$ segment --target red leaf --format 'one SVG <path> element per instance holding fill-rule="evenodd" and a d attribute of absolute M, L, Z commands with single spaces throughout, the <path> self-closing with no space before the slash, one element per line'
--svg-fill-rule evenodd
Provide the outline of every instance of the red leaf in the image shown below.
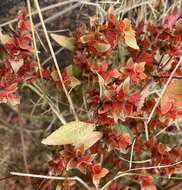
<path fill-rule="evenodd" d="M 140 62 L 145 62 L 147 64 L 153 64 L 154 60 L 153 55 L 149 53 L 145 52 L 146 53 L 143 53 L 140 59 Z"/>
<path fill-rule="evenodd" d="M 110 80 L 112 78 L 117 78 L 121 75 L 120 74 L 117 69 L 112 69 L 102 74 L 103 79 L 106 81 Z"/>
<path fill-rule="evenodd" d="M 131 143 L 130 135 L 126 133 L 124 134 L 121 136 L 120 136 L 118 141 L 120 152 L 124 153 L 125 154 L 129 151 L 127 149 L 128 147 Z"/>
<path fill-rule="evenodd" d="M 92 170 L 92 177 L 94 185 L 95 185 L 98 189 L 101 178 L 105 177 L 109 172 L 110 171 L 105 168 L 102 168 L 101 166 L 97 164 L 93 164 L 91 168 Z"/>
<path fill-rule="evenodd" d="M 110 44 L 111 44 L 112 48 L 115 48 L 117 44 L 117 36 L 115 32 L 111 31 L 110 32 L 109 30 L 105 32 L 105 36 Z"/>
<path fill-rule="evenodd" d="M 157 189 L 153 181 L 153 178 L 150 176 L 143 176 L 145 177 L 141 177 L 140 180 L 141 190 L 157 190 Z"/>

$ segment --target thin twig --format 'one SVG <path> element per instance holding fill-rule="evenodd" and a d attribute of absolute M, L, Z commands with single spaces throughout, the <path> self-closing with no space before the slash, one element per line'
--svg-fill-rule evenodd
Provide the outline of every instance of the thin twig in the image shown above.
<path fill-rule="evenodd" d="M 144 170 L 159 169 L 164 168 L 169 168 L 177 165 L 182 163 L 182 159 L 181 161 L 176 162 L 172 164 L 162 165 L 155 166 L 143 167 L 136 168 L 130 169 L 124 172 L 129 172 L 133 171 Z"/>
<path fill-rule="evenodd" d="M 159 104 L 162 97 L 166 89 L 170 82 L 173 77 L 173 76 L 178 68 L 182 62 L 182 58 L 180 58 L 180 59 L 176 66 L 171 74 L 164 87 L 162 90 L 162 91 L 157 101 L 150 114 L 147 121 L 147 125 L 149 123 L 158 105 Z"/>
<path fill-rule="evenodd" d="M 69 4 L 77 1 L 75 0 L 65 0 L 64 2 L 60 2 L 55 4 L 52 4 L 48 6 L 41 9 L 41 12 L 44 12 L 58 7 L 64 5 Z M 0 27 L 3 27 L 7 25 L 13 24 L 13 23 L 18 21 L 18 19 L 14 19 L 9 21 L 8 21 L 4 23 L 0 24 Z M 37 9 L 36 11 L 32 12 L 32 16 L 33 15 L 39 14 L 38 13 Z M 29 16 L 28 14 L 27 16 Z"/>
<path fill-rule="evenodd" d="M 106 188 L 107 187 L 114 181 L 120 178 L 126 176 L 130 176 L 137 175 L 139 176 L 143 174 L 131 173 L 130 173 L 131 171 L 144 170 L 155 169 L 159 169 L 168 167 L 172 167 L 181 163 L 182 163 L 182 161 L 178 161 L 180 162 L 177 162 L 173 164 L 167 165 L 155 166 L 147 167 L 135 168 L 128 170 L 124 172 L 118 172 L 118 174 L 104 185 L 100 190 L 105 190 Z M 161 178 L 165 176 L 158 176 L 156 177 L 161 177 Z"/>
<path fill-rule="evenodd" d="M 30 24 L 31 28 L 33 41 L 35 52 L 36 57 L 39 71 L 41 78 L 43 78 L 42 71 L 42 70 L 39 57 L 38 52 L 39 52 L 37 46 L 36 42 L 35 35 L 34 25 L 32 17 L 31 5 L 30 0 L 27 0 L 28 13 L 29 13 Z"/>
<path fill-rule="evenodd" d="M 76 176 L 72 177 L 64 177 L 52 176 L 42 175 L 30 174 L 24 173 L 14 172 L 10 172 L 11 175 L 22 176 L 26 177 L 39 178 L 44 179 L 59 180 L 66 180 L 77 181 L 85 187 L 86 189 L 91 190 L 89 186 L 80 178 Z"/>
<path fill-rule="evenodd" d="M 132 159 L 132 163 L 137 164 L 142 164 L 146 163 L 151 162 L 151 159 L 146 159 L 148 160 L 143 160 L 133 161 Z M 129 163 L 131 161 L 129 160 L 128 160 L 120 156 L 119 159 L 121 159 L 121 160 Z"/>
<path fill-rule="evenodd" d="M 52 56 L 50 56 L 42 62 L 43 67 L 46 63 L 48 63 L 52 58 Z M 62 48 L 58 49 L 55 53 L 55 55 L 59 54 L 62 50 L 63 51 L 64 48 Z"/>
<path fill-rule="evenodd" d="M 25 143 L 24 131 L 23 118 L 20 105 L 18 105 L 18 119 L 20 130 L 20 135 L 22 148 L 22 152 L 23 158 L 25 168 L 27 175 L 29 172 L 27 158 Z M 28 178 L 28 182 L 31 190 L 32 190 L 32 187 L 31 180 L 32 179 Z"/>
<path fill-rule="evenodd" d="M 149 139 L 149 135 L 147 122 L 145 121 L 144 120 L 145 133 L 147 142 Z"/>
<path fill-rule="evenodd" d="M 43 91 L 40 91 L 40 89 L 37 89 L 37 85 L 36 87 L 32 85 L 28 84 L 26 85 L 24 85 L 30 88 L 32 90 L 38 95 L 42 98 L 46 100 L 48 103 L 50 107 L 55 114 L 61 122 L 63 124 L 67 123 L 66 122 L 66 121 L 59 111 L 58 109 L 57 111 L 57 107 L 56 109 L 54 105 L 52 102 L 49 98 L 48 95 L 47 97 Z"/>
<path fill-rule="evenodd" d="M 34 0 L 35 5 L 37 9 L 39 16 L 45 36 L 50 50 L 52 57 L 54 61 L 55 66 L 57 70 L 59 77 L 61 83 L 66 96 L 70 105 L 70 107 L 75 118 L 75 120 L 78 120 L 78 117 L 75 110 L 72 100 L 67 90 L 62 77 L 59 67 L 56 57 L 54 53 L 54 51 L 49 37 L 48 34 L 46 27 L 44 23 L 43 17 L 41 12 L 38 0 Z"/>
<path fill-rule="evenodd" d="M 123 173 L 119 175 L 114 177 L 114 178 L 106 183 L 100 190 L 105 190 L 106 188 L 107 187 L 114 181 L 119 178 L 126 176 L 133 176 L 133 174 L 131 173 Z"/>
<path fill-rule="evenodd" d="M 49 17 L 44 20 L 44 23 L 48 23 L 54 21 L 54 20 L 68 12 L 72 11 L 72 10 L 77 8 L 81 6 L 81 4 L 79 3 L 75 3 L 75 4 L 68 7 L 61 11 L 60 11 Z M 39 23 L 34 26 L 37 28 L 41 26 L 43 24 Z"/>
<path fill-rule="evenodd" d="M 136 141 L 136 137 L 133 141 L 131 148 L 131 151 L 129 165 L 129 169 L 133 168 L 132 167 L 132 162 L 133 164 L 132 160 L 133 158 L 134 146 Z"/>

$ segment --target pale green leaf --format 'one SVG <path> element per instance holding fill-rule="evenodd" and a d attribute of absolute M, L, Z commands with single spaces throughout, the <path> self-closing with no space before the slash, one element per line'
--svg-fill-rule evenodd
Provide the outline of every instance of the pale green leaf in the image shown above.
<path fill-rule="evenodd" d="M 139 45 L 138 47 L 135 35 L 135 32 L 132 28 L 131 21 L 128 19 L 124 19 L 123 21 L 125 25 L 124 30 L 124 35 L 125 43 L 130 47 L 134 49 L 139 49 Z"/>
<path fill-rule="evenodd" d="M 84 145 L 84 149 L 87 150 L 89 148 L 102 138 L 103 134 L 103 133 L 98 131 L 94 131 L 88 136 L 90 137 L 86 138 L 83 142 L 80 143 L 82 144 L 78 144 L 78 146 L 83 145 Z"/>
<path fill-rule="evenodd" d="M 93 34 L 85 34 L 87 35 L 82 35 L 84 36 L 80 37 L 80 41 L 84 44 L 90 41 L 94 36 Z"/>
<path fill-rule="evenodd" d="M 95 127 L 94 124 L 82 122 L 80 121 L 73 121 L 68 123 L 67 123 L 55 131 L 45 139 L 41 142 L 44 144 L 51 145 L 62 145 L 71 144 L 76 145 L 80 144 L 87 138 L 91 135 Z"/>
<path fill-rule="evenodd" d="M 131 130 L 132 129 L 130 129 L 126 126 L 120 123 L 121 124 L 116 125 L 116 128 L 119 133 L 123 135 L 124 134 L 129 134 L 131 139 L 133 138 L 133 134 Z"/>
<path fill-rule="evenodd" d="M 94 47 L 95 47 L 97 51 L 103 53 L 107 51 L 111 48 L 111 45 L 109 44 L 98 42 L 97 42 Z"/>
<path fill-rule="evenodd" d="M 74 45 L 73 40 L 72 38 L 61 35 L 51 34 L 51 37 L 61 46 L 71 51 L 75 50 L 74 49 Z"/>
<path fill-rule="evenodd" d="M 135 35 L 132 34 L 134 33 L 128 32 L 123 33 L 125 34 L 124 39 L 125 39 L 125 43 L 130 47 L 134 49 L 139 49 L 139 45 L 138 47 L 136 40 Z"/>

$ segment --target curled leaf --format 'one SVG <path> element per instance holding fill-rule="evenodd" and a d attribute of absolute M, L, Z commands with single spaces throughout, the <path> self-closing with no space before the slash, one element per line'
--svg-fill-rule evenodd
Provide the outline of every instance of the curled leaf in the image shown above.
<path fill-rule="evenodd" d="M 71 51 L 75 50 L 74 49 L 74 45 L 73 40 L 72 38 L 61 35 L 51 34 L 51 36 L 58 44 L 67 49 Z"/>
<path fill-rule="evenodd" d="M 99 186 L 99 185 L 101 178 L 105 177 L 109 172 L 109 170 L 105 168 L 102 168 L 100 165 L 96 164 L 92 166 L 92 179 L 95 186 L 97 189 Z"/>
<path fill-rule="evenodd" d="M 123 21 L 125 25 L 124 30 L 124 35 L 125 43 L 130 47 L 134 49 L 139 49 L 139 46 L 138 46 L 136 41 L 135 32 L 132 28 L 131 23 L 131 21 L 127 19 L 124 19 Z"/>
<path fill-rule="evenodd" d="M 94 40 L 94 35 L 92 34 L 85 34 L 87 35 L 82 35 L 84 36 L 80 37 L 80 41 L 84 44 L 92 40 L 93 38 Z"/>
<path fill-rule="evenodd" d="M 130 89 L 130 77 L 128 77 L 124 80 L 123 85 L 123 92 L 126 94 L 128 94 Z"/>
<path fill-rule="evenodd" d="M 103 53 L 107 51 L 111 48 L 111 45 L 109 44 L 98 42 L 95 44 L 95 48 L 98 52 Z"/>

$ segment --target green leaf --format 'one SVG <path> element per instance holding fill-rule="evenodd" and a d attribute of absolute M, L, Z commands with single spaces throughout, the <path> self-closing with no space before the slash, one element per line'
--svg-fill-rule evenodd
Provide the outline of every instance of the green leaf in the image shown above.
<path fill-rule="evenodd" d="M 72 65 L 72 72 L 73 76 L 77 76 L 76 77 L 80 76 L 81 72 L 80 68 L 78 66 L 74 65 Z"/>
<path fill-rule="evenodd" d="M 74 46 L 73 39 L 72 38 L 61 35 L 51 34 L 51 36 L 58 44 L 67 49 L 71 51 L 73 51 L 75 47 Z"/>
<path fill-rule="evenodd" d="M 116 127 L 117 131 L 121 134 L 129 134 L 131 139 L 133 139 L 133 134 L 131 130 L 132 129 L 130 129 L 126 126 L 120 123 L 121 124 L 116 125 Z"/>
<path fill-rule="evenodd" d="M 92 134 L 95 127 L 94 124 L 82 122 L 80 121 L 73 121 L 68 123 L 67 123 L 62 126 L 55 131 L 45 139 L 41 142 L 44 144 L 51 145 L 61 145 L 72 144 L 76 146 L 81 144 Z"/>
<path fill-rule="evenodd" d="M 95 47 L 97 51 L 103 53 L 107 51 L 111 48 L 111 45 L 109 44 L 98 42 L 97 42 L 94 47 Z"/>

